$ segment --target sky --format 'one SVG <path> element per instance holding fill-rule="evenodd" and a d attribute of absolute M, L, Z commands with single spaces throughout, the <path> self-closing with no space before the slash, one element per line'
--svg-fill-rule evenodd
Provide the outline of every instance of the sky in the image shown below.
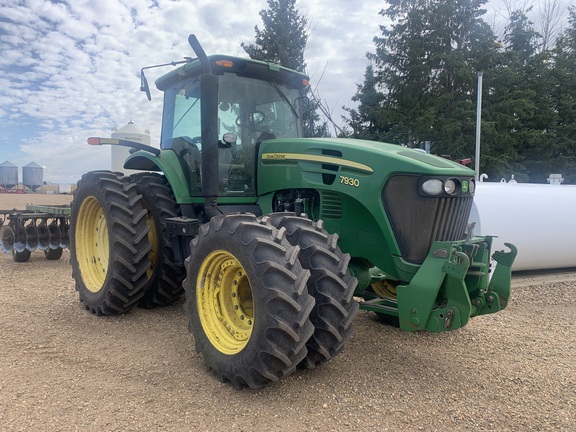
<path fill-rule="evenodd" d="M 266 0 L 0 0 L 0 164 L 6 161 L 21 167 L 34 162 L 44 167 L 44 180 L 53 183 L 75 183 L 87 170 L 110 169 L 111 148 L 90 146 L 85 142 L 89 136 L 109 137 L 112 132 L 131 122 L 150 132 L 151 144 L 159 146 L 162 94 L 152 85 L 157 77 L 169 71 L 171 67 L 148 70 L 147 77 L 152 89 L 151 103 L 140 90 L 140 69 L 145 66 L 175 61 L 194 55 L 187 41 L 188 34 L 195 33 L 207 54 L 246 55 L 240 44 L 254 42 L 256 25 L 262 28 L 259 12 L 268 7 Z M 341 124 L 342 106 L 355 107 L 351 99 L 363 77 L 367 63 L 366 52 L 374 51 L 373 37 L 380 34 L 379 25 L 387 24 L 378 12 L 387 5 L 383 0 L 296 0 L 296 9 L 308 19 L 310 34 L 305 57 L 312 86 L 333 113 L 333 118 Z"/>

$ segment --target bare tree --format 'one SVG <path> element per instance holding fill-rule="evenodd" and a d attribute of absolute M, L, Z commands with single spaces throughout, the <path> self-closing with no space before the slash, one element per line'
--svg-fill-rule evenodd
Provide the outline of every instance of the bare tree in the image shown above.
<path fill-rule="evenodd" d="M 534 4 L 537 0 L 499 0 L 501 1 L 491 2 L 485 19 L 500 40 L 504 39 L 505 27 L 510 21 L 513 12 L 518 11 L 526 14 L 533 8 Z"/>
<path fill-rule="evenodd" d="M 550 48 L 560 31 L 566 15 L 567 7 L 565 0 L 501 0 L 501 9 L 496 7 L 491 25 L 496 33 L 500 34 L 497 24 L 497 15 L 509 22 L 512 12 L 519 11 L 530 16 L 536 25 L 536 30 L 540 33 L 541 43 L 541 53 Z"/>
<path fill-rule="evenodd" d="M 546 51 L 556 38 L 561 28 L 561 22 L 567 8 L 563 3 L 562 0 L 540 0 L 539 3 L 537 13 L 538 13 L 540 30 L 542 38 L 542 43 L 541 50 L 542 52 Z"/>
<path fill-rule="evenodd" d="M 315 87 L 310 91 L 309 96 L 314 102 L 328 123 L 332 125 L 336 136 L 347 136 L 346 131 L 339 125 L 336 122 L 333 118 L 333 114 L 334 108 L 330 108 L 326 100 L 321 98 L 318 87 L 324 76 L 327 67 L 327 63 L 326 63 L 320 77 L 316 82 Z"/>
<path fill-rule="evenodd" d="M 505 18 L 509 19 L 514 11 L 519 11 L 523 13 L 526 14 L 534 7 L 535 0 L 503 0 L 503 4 L 505 8 L 507 15 Z"/>

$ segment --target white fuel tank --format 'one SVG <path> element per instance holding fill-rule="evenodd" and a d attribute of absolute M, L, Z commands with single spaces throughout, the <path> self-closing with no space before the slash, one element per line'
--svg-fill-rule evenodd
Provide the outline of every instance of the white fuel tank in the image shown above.
<path fill-rule="evenodd" d="M 476 222 L 474 233 L 478 235 L 495 235 L 493 250 L 506 250 L 504 242 L 515 244 L 519 251 L 512 268 L 515 271 L 576 267 L 576 186 L 553 184 L 531 184 L 478 182 L 469 222 Z"/>

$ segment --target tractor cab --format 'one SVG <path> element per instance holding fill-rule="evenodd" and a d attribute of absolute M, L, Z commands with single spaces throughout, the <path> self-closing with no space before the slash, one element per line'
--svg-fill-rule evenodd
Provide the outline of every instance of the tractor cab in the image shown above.
<path fill-rule="evenodd" d="M 164 107 L 161 138 L 161 150 L 171 149 L 180 157 L 190 175 L 191 196 L 256 196 L 256 160 L 259 145 L 262 141 L 277 138 L 296 138 L 304 136 L 302 108 L 307 100 L 302 91 L 309 82 L 306 76 L 270 63 L 225 56 L 212 56 L 207 58 L 209 73 L 199 60 L 193 60 L 156 80 L 157 87 L 164 92 Z M 206 182 L 210 182 L 209 193 L 206 193 Z"/>

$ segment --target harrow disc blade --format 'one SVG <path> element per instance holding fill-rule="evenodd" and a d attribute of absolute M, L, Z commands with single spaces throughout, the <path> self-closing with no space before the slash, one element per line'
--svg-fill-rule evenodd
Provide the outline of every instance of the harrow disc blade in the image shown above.
<path fill-rule="evenodd" d="M 42 223 L 38 224 L 37 228 L 38 232 L 38 243 L 37 247 L 40 251 L 44 251 L 49 248 L 50 240 L 50 233 L 48 227 L 46 223 L 42 222 Z"/>
<path fill-rule="evenodd" d="M 61 231 L 56 222 L 52 222 L 52 223 L 48 225 L 48 228 L 50 236 L 49 244 L 49 248 L 54 250 L 59 248 L 61 243 L 62 235 Z"/>
<path fill-rule="evenodd" d="M 0 248 L 4 252 L 9 254 L 12 250 L 14 245 L 15 239 L 15 234 L 13 230 L 10 226 L 6 225 L 1 227 L 0 228 Z"/>
<path fill-rule="evenodd" d="M 33 251 L 38 247 L 39 239 L 39 233 L 37 228 L 33 223 L 29 223 L 25 228 L 26 233 L 27 237 L 26 248 L 27 249 L 32 252 Z"/>
<path fill-rule="evenodd" d="M 26 231 L 23 225 L 18 225 L 15 230 L 15 234 L 14 250 L 18 253 L 22 253 L 26 248 L 27 240 L 27 236 Z"/>
<path fill-rule="evenodd" d="M 62 225 L 61 223 L 60 227 L 61 235 L 60 247 L 64 249 L 68 248 L 70 241 L 69 237 L 69 233 L 70 229 L 68 225 Z"/>

